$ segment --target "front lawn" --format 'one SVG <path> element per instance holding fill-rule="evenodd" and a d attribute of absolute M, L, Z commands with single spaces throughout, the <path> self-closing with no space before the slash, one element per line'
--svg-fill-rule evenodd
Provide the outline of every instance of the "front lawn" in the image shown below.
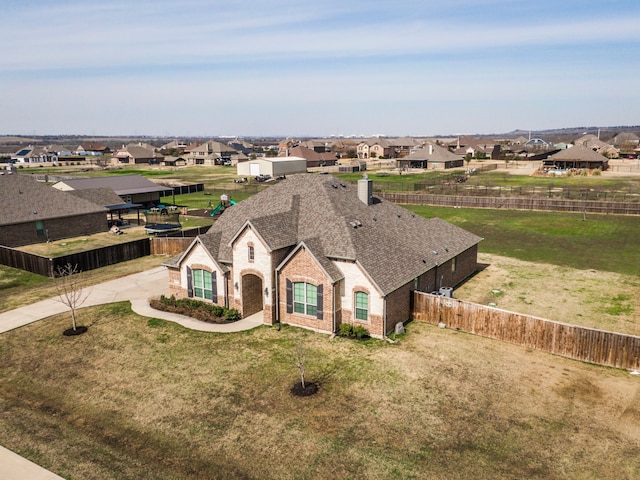
<path fill-rule="evenodd" d="M 0 437 L 4 446 L 67 478 L 134 479 L 286 479 L 491 478 L 636 479 L 640 474 L 640 458 L 637 454 L 640 417 L 637 380 L 623 371 L 593 366 L 450 330 L 419 324 L 409 324 L 408 333 L 395 345 L 380 341 L 355 342 L 286 326 L 280 331 L 265 326 L 239 334 L 216 334 L 192 331 L 160 320 L 133 315 L 127 302 L 80 310 L 79 322 L 90 327 L 84 335 L 71 338 L 60 334 L 70 324 L 67 313 L 0 335 Z M 306 350 L 307 380 L 320 383 L 319 393 L 305 398 L 294 397 L 289 390 L 299 378 L 294 366 L 295 348 L 300 340 Z"/>

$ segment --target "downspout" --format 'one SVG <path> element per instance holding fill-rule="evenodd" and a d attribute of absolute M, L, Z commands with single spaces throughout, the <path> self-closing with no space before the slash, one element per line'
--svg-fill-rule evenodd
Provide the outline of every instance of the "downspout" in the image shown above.
<path fill-rule="evenodd" d="M 275 304 L 274 304 L 276 319 L 277 326 L 277 330 L 280 331 L 281 327 L 279 311 L 279 272 L 276 268 L 275 273 L 275 285 L 274 300 Z"/>
<path fill-rule="evenodd" d="M 226 272 L 225 275 L 224 289 L 225 301 L 225 308 L 229 309 L 229 301 L 228 290 L 229 276 L 229 272 Z"/>
<path fill-rule="evenodd" d="M 383 336 L 382 334 L 383 339 L 388 337 L 387 336 L 387 328 L 386 330 L 387 322 L 387 311 L 386 298 L 384 298 L 383 303 Z"/>
<path fill-rule="evenodd" d="M 336 327 L 336 320 L 337 322 L 336 313 L 336 288 L 337 282 L 333 284 L 333 302 L 332 323 L 332 333 L 336 333 L 337 328 Z"/>

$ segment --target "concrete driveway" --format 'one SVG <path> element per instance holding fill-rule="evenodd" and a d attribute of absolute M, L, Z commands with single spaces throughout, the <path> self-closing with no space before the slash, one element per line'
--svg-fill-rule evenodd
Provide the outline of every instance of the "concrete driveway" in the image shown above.
<path fill-rule="evenodd" d="M 189 329 L 212 332 L 236 332 L 250 329 L 261 325 L 262 312 L 229 324 L 210 324 L 180 315 L 151 309 L 148 304 L 148 298 L 162 294 L 168 295 L 168 275 L 164 266 L 88 287 L 88 296 L 81 308 L 103 304 L 129 300 L 134 311 L 140 315 L 162 319 L 178 323 Z M 70 310 L 55 297 L 0 314 L 0 334 L 27 324 Z M 23 480 L 62 480 L 62 478 L 25 459 L 0 445 L 0 479 Z"/>

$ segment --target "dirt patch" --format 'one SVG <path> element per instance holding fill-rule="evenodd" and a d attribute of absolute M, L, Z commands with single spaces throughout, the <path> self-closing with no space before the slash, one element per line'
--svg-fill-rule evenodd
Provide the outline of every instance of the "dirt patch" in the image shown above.
<path fill-rule="evenodd" d="M 640 277 L 593 270 L 582 270 L 559 266 L 521 261 L 516 259 L 483 253 L 479 255 L 479 261 L 483 266 L 482 270 L 453 292 L 456 298 L 486 305 L 490 304 L 502 309 L 522 313 L 552 320 L 640 336 Z"/>

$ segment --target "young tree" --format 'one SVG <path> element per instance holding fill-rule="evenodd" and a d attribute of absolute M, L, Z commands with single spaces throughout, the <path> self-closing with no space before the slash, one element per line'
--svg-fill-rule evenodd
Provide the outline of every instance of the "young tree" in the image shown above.
<path fill-rule="evenodd" d="M 55 283 L 59 301 L 69 308 L 71 312 L 72 322 L 72 331 L 77 332 L 76 317 L 76 309 L 80 307 L 86 300 L 89 292 L 85 292 L 81 283 L 81 272 L 76 264 L 67 263 L 66 265 L 57 267 Z"/>
<path fill-rule="evenodd" d="M 305 387 L 305 352 L 302 340 L 299 340 L 296 346 L 295 357 L 295 365 L 299 372 L 301 379 L 301 386 L 304 391 Z"/>

